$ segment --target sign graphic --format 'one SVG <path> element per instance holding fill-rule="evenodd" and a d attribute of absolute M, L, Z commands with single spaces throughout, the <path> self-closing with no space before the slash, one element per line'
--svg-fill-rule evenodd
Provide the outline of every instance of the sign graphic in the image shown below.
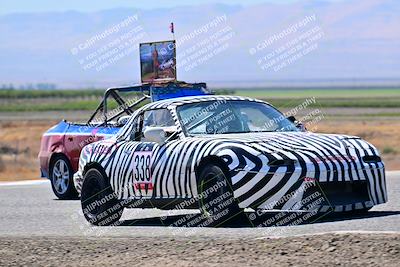
<path fill-rule="evenodd" d="M 176 50 L 175 41 L 174 40 L 170 41 L 164 41 L 160 42 L 144 43 L 140 44 L 140 55 L 141 77 L 141 81 L 144 83 L 148 82 L 167 81 L 176 81 Z"/>

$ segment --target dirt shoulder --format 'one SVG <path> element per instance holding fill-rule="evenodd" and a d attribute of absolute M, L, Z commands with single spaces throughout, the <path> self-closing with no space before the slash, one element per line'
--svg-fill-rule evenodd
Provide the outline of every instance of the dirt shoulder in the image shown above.
<path fill-rule="evenodd" d="M 211 239 L 175 238 L 107 238 L 89 239 L 67 238 L 47 238 L 43 237 L 31 238 L 0 238 L 0 266 L 97 266 L 194 266 L 311 266 L 373 266 L 397 266 L 400 259 L 400 234 L 326 234 L 322 235 L 283 238 L 275 239 Z"/>

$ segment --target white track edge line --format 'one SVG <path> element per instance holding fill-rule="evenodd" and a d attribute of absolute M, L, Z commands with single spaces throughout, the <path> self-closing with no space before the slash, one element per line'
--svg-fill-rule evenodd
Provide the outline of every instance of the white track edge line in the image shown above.
<path fill-rule="evenodd" d="M 21 181 L 5 182 L 0 182 L 0 187 L 5 186 L 19 186 L 36 185 L 45 184 L 50 182 L 50 181 L 46 179 L 41 179 L 43 180 L 25 180 Z"/>

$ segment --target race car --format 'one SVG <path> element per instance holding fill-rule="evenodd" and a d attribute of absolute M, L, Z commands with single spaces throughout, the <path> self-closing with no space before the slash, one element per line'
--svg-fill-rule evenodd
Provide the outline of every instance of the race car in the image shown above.
<path fill-rule="evenodd" d="M 205 83 L 166 82 L 162 83 L 154 83 L 142 84 L 131 86 L 110 88 L 106 90 L 103 98 L 95 111 L 86 123 L 80 123 L 68 122 L 64 120 L 52 127 L 42 135 L 39 157 L 41 176 L 50 179 L 53 193 L 60 199 L 76 199 L 78 195 L 73 183 L 73 175 L 78 169 L 78 162 L 81 151 L 84 146 L 93 142 L 108 138 L 116 134 L 126 122 L 129 117 L 134 113 L 135 109 L 147 101 L 156 101 L 168 98 L 195 95 L 209 94 Z"/>
<path fill-rule="evenodd" d="M 76 189 L 81 195 L 82 210 L 86 220 L 95 225 L 110 225 L 118 223 L 124 208 L 149 208 L 172 209 L 199 208 L 206 217 L 218 222 L 242 212 L 246 208 L 257 210 L 269 210 L 335 212 L 367 210 L 373 206 L 387 201 L 384 165 L 376 148 L 359 137 L 344 135 L 311 133 L 301 129 L 293 118 L 288 118 L 267 102 L 239 96 L 217 96 L 207 95 L 169 99 L 150 103 L 137 110 L 122 129 L 112 138 L 92 143 L 83 148 L 79 162 L 79 171 L 73 176 Z M 312 196 L 319 196 L 318 200 Z"/>

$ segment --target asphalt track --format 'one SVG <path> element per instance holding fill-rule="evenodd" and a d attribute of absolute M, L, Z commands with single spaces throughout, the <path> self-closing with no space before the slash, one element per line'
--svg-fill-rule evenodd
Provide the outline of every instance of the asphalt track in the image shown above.
<path fill-rule="evenodd" d="M 212 227 L 177 227 L 175 222 L 191 213 L 196 213 L 196 210 L 175 211 L 171 212 L 154 209 L 130 209 L 124 211 L 121 225 L 116 227 L 97 227 L 89 226 L 80 213 L 80 200 L 70 200 L 66 201 L 56 200 L 47 181 L 0 183 L 0 237 L 94 237 L 98 236 L 109 237 L 188 237 L 211 238 L 238 237 L 255 238 L 282 237 L 325 233 L 330 232 L 372 232 L 389 233 L 393 232 L 400 233 L 400 172 L 387 172 L 387 182 L 389 202 L 375 207 L 364 215 L 327 216 L 313 223 L 292 226 L 272 227 L 253 227 L 245 220 L 239 219 L 216 228 Z"/>

